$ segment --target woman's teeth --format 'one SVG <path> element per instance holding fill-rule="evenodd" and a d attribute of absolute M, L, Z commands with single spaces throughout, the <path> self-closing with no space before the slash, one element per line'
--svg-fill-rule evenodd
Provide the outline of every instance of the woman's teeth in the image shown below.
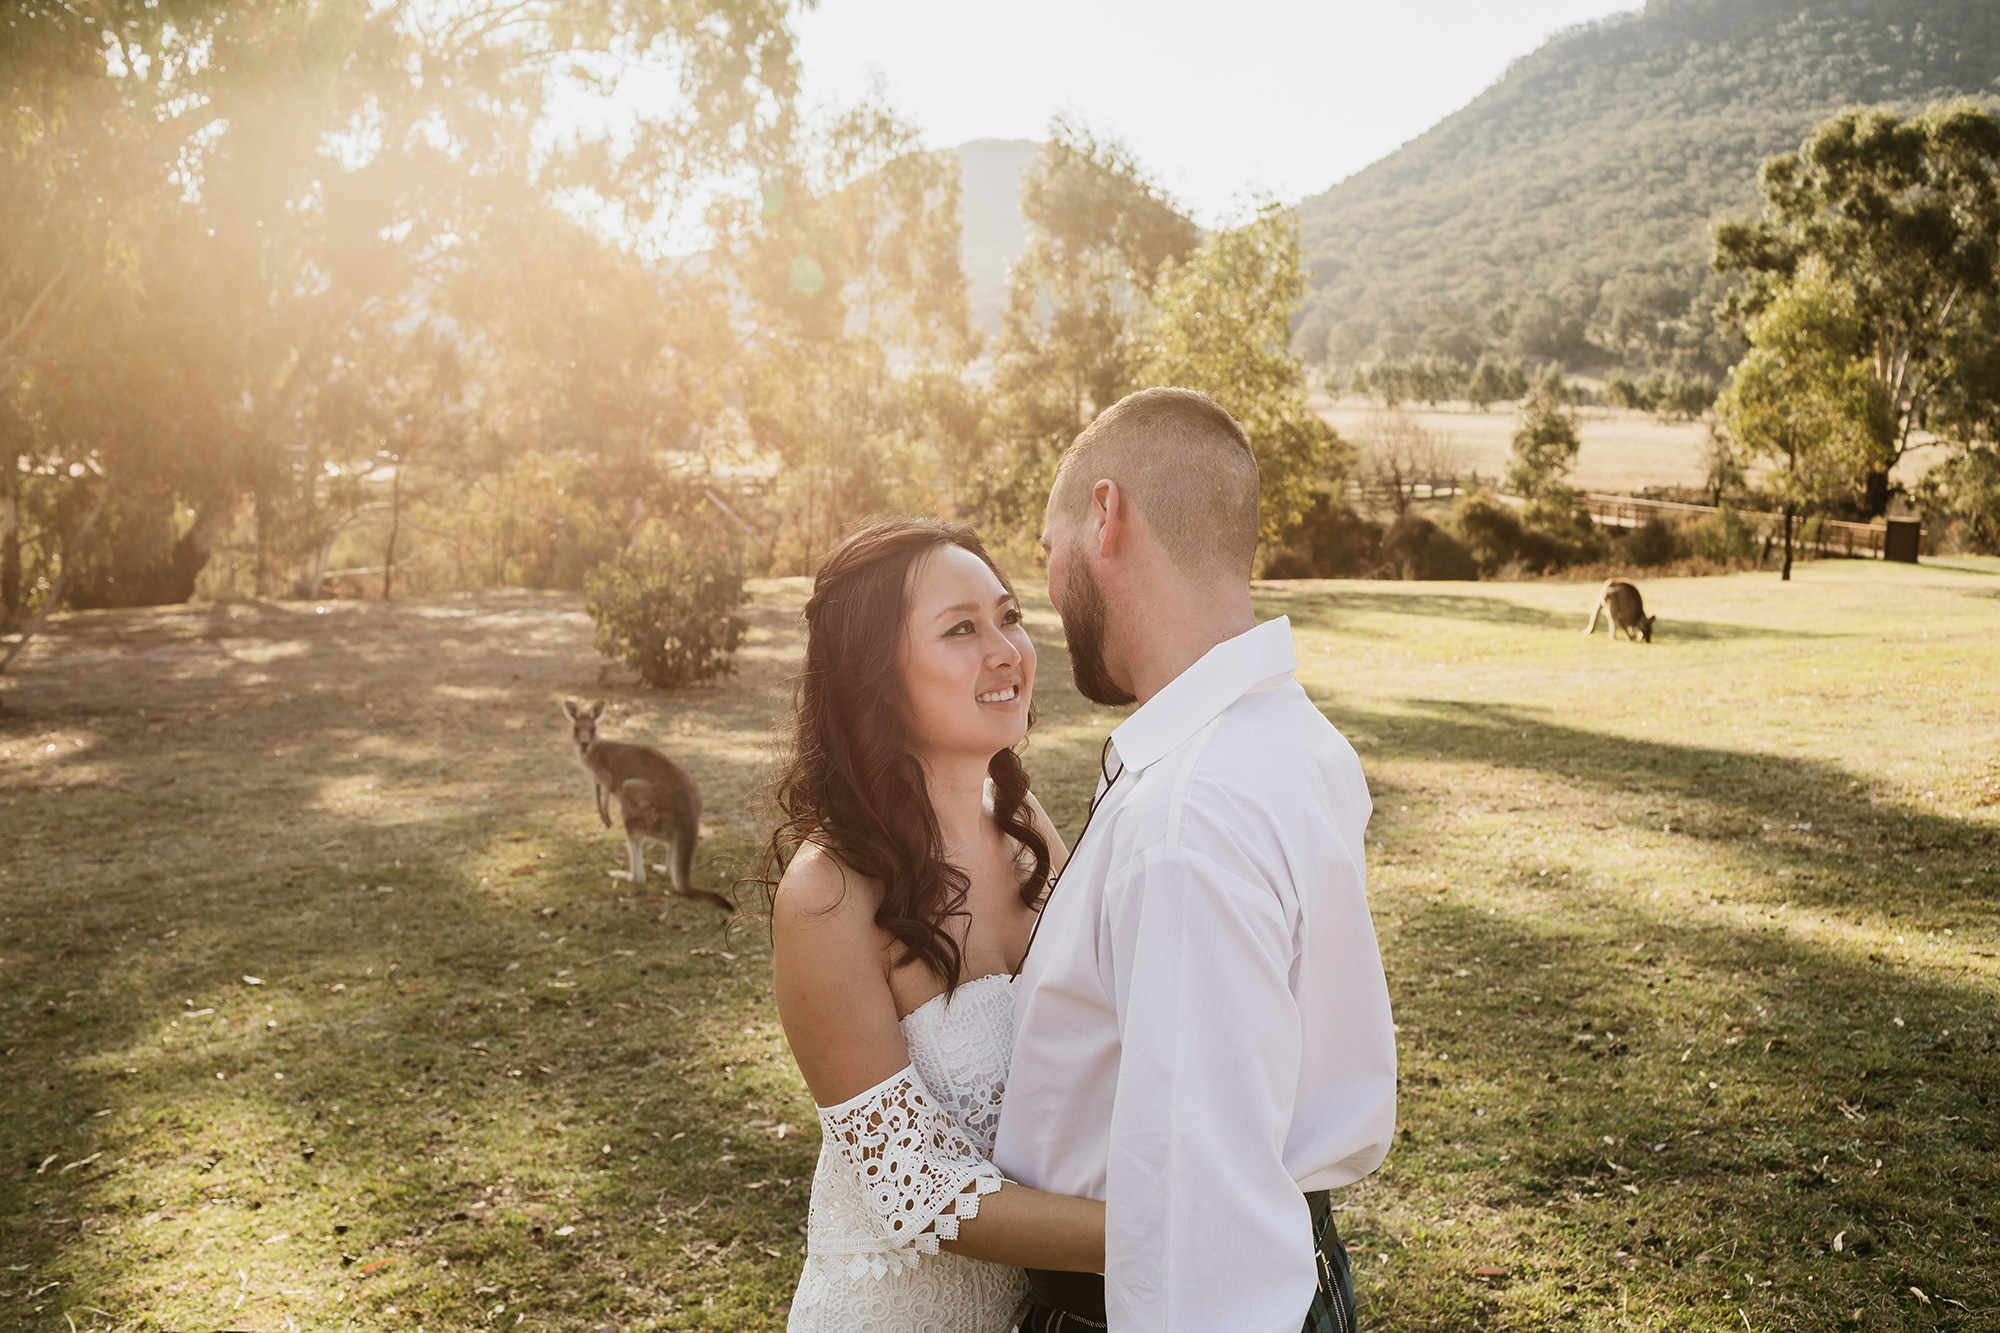
<path fill-rule="evenodd" d="M 1011 685 L 1001 690 L 976 696 L 978 702 L 991 703 L 1010 701 L 1018 696 L 1018 686 Z"/>

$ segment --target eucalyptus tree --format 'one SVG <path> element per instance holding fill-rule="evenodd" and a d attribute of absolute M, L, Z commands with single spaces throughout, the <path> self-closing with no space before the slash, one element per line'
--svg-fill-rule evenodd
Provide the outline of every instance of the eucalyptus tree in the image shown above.
<path fill-rule="evenodd" d="M 1260 535 L 1272 542 L 1300 518 L 1317 487 L 1337 496 L 1353 458 L 1338 437 L 1307 405 L 1304 365 L 1292 350 L 1291 322 L 1307 287 L 1295 214 L 1271 205 L 1246 224 L 1213 232 L 1181 262 L 1165 261 L 1152 291 L 1148 316 L 1134 335 L 1135 382 L 1196 388 L 1207 393 L 1238 418 L 1256 456 L 1260 475 Z"/>
<path fill-rule="evenodd" d="M 798 87 L 788 0 L 330 0 L 317 4 L 134 0 L 89 8 L 34 3 L 9 7 L 6 62 L 15 132 L 28 147 L 10 158 L 7 230 L 34 240 L 0 261 L 0 319 L 0 379 L 11 380 L 15 421 L 63 420 L 48 408 L 96 375 L 85 337 L 59 334 L 49 312 L 86 336 L 83 297 L 108 286 L 130 305 L 121 322 L 181 371 L 166 398 L 134 406 L 137 419 L 182 422 L 184 429 L 101 434 L 88 448 L 133 450 L 161 485 L 120 492 L 114 529 L 156 528 L 153 562 L 195 569 L 244 497 L 252 503 L 257 590 L 269 593 L 323 545 L 337 511 L 324 491 L 382 454 L 382 440 L 351 425 L 364 367 L 391 364 L 415 328 L 447 331 L 460 369 L 517 368 L 521 358 L 494 349 L 519 337 L 523 323 L 476 324 L 447 308 L 475 288 L 513 280 L 547 289 L 543 266 L 567 261 L 575 247 L 521 256 L 506 248 L 529 234 L 599 232 L 629 252 L 704 206 L 708 189 L 748 178 L 785 149 Z M 563 136 L 553 129 L 556 97 L 604 91 L 637 70 L 672 90 L 620 136 Z M 79 218 L 97 226 L 95 246 L 73 245 Z M 601 421 L 569 421 L 571 434 L 602 439 Z M 609 265 L 611 289 L 630 288 L 629 266 Z M 403 414 L 407 429 L 433 429 L 440 417 Z M 650 283 L 656 303 L 672 305 L 676 295 Z M 502 398 L 479 385 L 467 400 Z M 698 343 L 712 328 L 680 329 Z"/>
<path fill-rule="evenodd" d="M 923 149 L 913 128 L 872 100 L 834 117 L 801 138 L 792 160 L 766 180 L 760 199 L 743 202 L 726 263 L 741 300 L 742 350 L 738 358 L 744 417 L 750 441 L 779 464 L 771 503 L 770 558 L 780 570 L 806 570 L 856 518 L 887 508 L 935 512 L 950 507 L 955 488 L 985 439 L 975 392 L 962 375 L 975 344 L 960 256 L 961 218 L 956 155 Z"/>
<path fill-rule="evenodd" d="M 1200 231 L 1124 145 L 1059 116 L 1021 190 L 1021 208 L 1029 230 L 1026 248 L 1011 268 L 993 380 L 1006 444 L 983 482 L 986 503 L 1005 521 L 1037 523 L 1055 461 L 1080 429 L 1097 413 L 1137 386 L 1138 339 L 1162 265 L 1187 257 L 1201 241 Z"/>
<path fill-rule="evenodd" d="M 1722 313 L 1735 327 L 1745 327 L 1771 305 L 1807 262 L 1816 259 L 1848 291 L 1859 330 L 1856 354 L 1882 389 L 1894 424 L 1864 468 L 1862 488 L 1869 511 L 1879 514 L 1887 503 L 1889 475 L 1956 376 L 1964 352 L 1955 346 L 1976 323 L 1981 303 L 2000 286 L 2000 118 L 1972 101 L 1938 105 L 1907 119 L 1881 108 L 1847 111 L 1819 126 L 1799 151 L 1767 159 L 1759 177 L 1766 204 L 1759 217 L 1720 222 L 1714 231 L 1716 269 L 1748 279 L 1730 295 Z"/>
<path fill-rule="evenodd" d="M 1776 290 L 1747 327 L 1750 349 L 1734 368 L 1717 404 L 1720 418 L 1742 452 L 1769 465 L 1768 485 L 1777 492 L 1783 509 L 1784 579 L 1790 579 L 1795 517 L 1852 491 L 1860 476 L 1882 457 L 1895 424 L 1890 393 L 1861 356 L 1870 332 L 1848 284 L 1834 277 L 1821 260 L 1803 264 L 1792 279 Z"/>

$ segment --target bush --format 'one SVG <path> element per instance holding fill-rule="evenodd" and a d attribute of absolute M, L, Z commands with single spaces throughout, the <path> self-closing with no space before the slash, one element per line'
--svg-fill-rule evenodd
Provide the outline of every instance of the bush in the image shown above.
<path fill-rule="evenodd" d="M 1318 494 L 1297 523 L 1287 530 L 1281 543 L 1265 555 L 1262 577 L 1273 579 L 1368 577 L 1378 567 L 1383 530 L 1380 524 L 1370 521 L 1325 494 Z"/>
<path fill-rule="evenodd" d="M 1478 565 L 1466 547 L 1432 521 L 1414 513 L 1405 513 L 1397 519 L 1384 536 L 1380 552 L 1384 576 L 1418 580 L 1472 580 L 1478 577 Z"/>
<path fill-rule="evenodd" d="M 1676 522 L 1656 513 L 1623 539 L 1623 555 L 1632 563 L 1645 567 L 1665 565 L 1682 558 L 1689 552 L 1680 529 Z"/>
<path fill-rule="evenodd" d="M 1688 554 L 1722 564 L 1754 558 L 1757 554 L 1757 535 L 1750 523 L 1733 510 L 1723 509 L 1716 513 L 1706 516 L 1688 527 L 1682 534 Z"/>
<path fill-rule="evenodd" d="M 1481 572 L 1489 575 L 1520 560 L 1527 534 L 1516 510 L 1487 491 L 1481 490 L 1462 497 L 1454 504 L 1452 522 L 1461 540 Z"/>
<path fill-rule="evenodd" d="M 1549 568 L 1592 563 L 1605 559 L 1610 551 L 1609 541 L 1597 527 L 1582 499 L 1565 486 L 1548 489 L 1523 510 L 1523 525 L 1549 542 Z"/>
<path fill-rule="evenodd" d="M 674 688 L 733 671 L 730 655 L 737 648 L 743 624 L 732 611 L 746 599 L 734 539 L 716 524 L 700 519 L 668 529 L 657 523 L 632 546 L 588 575 L 586 608 L 596 625 L 596 650 L 636 668 L 645 682 L 657 688 Z"/>

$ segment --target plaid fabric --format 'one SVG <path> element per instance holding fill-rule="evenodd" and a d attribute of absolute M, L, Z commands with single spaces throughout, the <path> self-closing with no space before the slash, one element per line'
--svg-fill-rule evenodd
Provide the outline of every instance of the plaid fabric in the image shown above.
<path fill-rule="evenodd" d="M 1330 1197 L 1327 1192 L 1319 1191 L 1307 1196 L 1312 1205 L 1318 1284 L 1301 1333 L 1357 1333 L 1358 1323 L 1349 1259 L 1334 1223 Z"/>
<path fill-rule="evenodd" d="M 1334 1225 L 1330 1195 L 1324 1190 L 1308 1194 L 1314 1233 L 1318 1284 L 1301 1333 L 1357 1333 L 1358 1325 L 1349 1258 Z M 1101 1319 L 1064 1312 L 1047 1304 L 1032 1301 L 1020 1327 L 1023 1333 L 1083 1333 L 1108 1327 Z"/>

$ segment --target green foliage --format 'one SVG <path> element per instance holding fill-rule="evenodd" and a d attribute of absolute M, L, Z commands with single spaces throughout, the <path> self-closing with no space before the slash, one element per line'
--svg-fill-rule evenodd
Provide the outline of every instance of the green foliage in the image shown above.
<path fill-rule="evenodd" d="M 733 611 L 746 600 L 740 557 L 734 538 L 717 522 L 693 514 L 676 523 L 648 525 L 636 543 L 587 577 L 585 609 L 596 625 L 595 645 L 600 654 L 622 660 L 654 688 L 669 689 L 709 679 L 734 670 L 731 659 L 744 625 Z"/>
<path fill-rule="evenodd" d="M 1558 371 L 1553 368 L 1538 379 L 1522 403 L 1512 437 L 1505 485 L 1510 490 L 1534 499 L 1557 493 L 1566 494 L 1565 479 L 1576 461 L 1580 447 L 1576 418 Z"/>
<path fill-rule="evenodd" d="M 1845 296 L 1843 337 L 1879 385 L 1890 425 L 1865 465 L 1870 512 L 1880 512 L 1887 499 L 1887 478 L 1933 403 L 1956 375 L 1955 345 L 1978 321 L 1981 302 L 2000 289 L 2000 117 L 1971 102 L 1953 100 L 1906 120 L 1888 109 L 1849 110 L 1820 125 L 1799 151 L 1775 156 L 1764 164 L 1759 178 L 1766 202 L 1761 217 L 1724 222 L 1715 228 L 1715 266 L 1722 272 L 1742 272 L 1749 279 L 1732 294 L 1724 312 L 1737 325 L 1746 326 L 1777 302 L 1807 265 L 1816 265 L 1823 281 L 1840 285 Z"/>
<path fill-rule="evenodd" d="M 1277 540 L 1310 503 L 1313 483 L 1337 484 L 1351 463 L 1338 437 L 1307 405 L 1303 363 L 1291 352 L 1290 320 L 1305 286 L 1294 216 L 1269 205 L 1251 223 L 1213 233 L 1182 262 L 1166 261 L 1152 292 L 1150 317 L 1136 336 L 1135 383 L 1193 388 L 1207 393 L 1239 420 L 1256 457 L 1260 475 L 1260 532 L 1265 541 Z"/>
<path fill-rule="evenodd" d="M 1519 362 L 1503 362 L 1490 357 L 1481 357 L 1467 381 L 1465 387 L 1466 398 L 1483 411 L 1491 403 L 1500 401 L 1515 402 L 1524 397 L 1529 389 L 1525 371 Z"/>
<path fill-rule="evenodd" d="M 1028 228 L 1028 246 L 1011 267 L 994 374 L 998 416 L 1006 439 L 1005 454 L 988 465 L 981 486 L 981 504 L 1004 524 L 1024 528 L 1038 526 L 1056 461 L 1075 435 L 1100 411 L 1136 387 L 1137 335 L 1162 266 L 1187 256 L 1200 242 L 1200 232 L 1125 146 L 1059 116 L 1021 188 L 1021 209 Z"/>
<path fill-rule="evenodd" d="M 1482 574 L 1490 575 L 1517 564 L 1533 572 L 1541 572 L 1553 563 L 1554 553 L 1551 545 L 1525 527 L 1516 509 L 1488 491 L 1480 490 L 1458 498 L 1453 507 L 1452 524 Z"/>
<path fill-rule="evenodd" d="M 1300 206 L 1308 264 L 1317 274 L 1300 326 L 1300 346 L 1347 364 L 1405 355 L 1449 332 L 1470 337 L 1491 351 L 1570 365 L 1625 364 L 1720 376 L 1740 347 L 1713 313 L 1727 286 L 1709 267 L 1708 226 L 1717 215 L 1753 209 L 1759 163 L 1796 147 L 1826 118 L 1853 106 L 1887 102 L 1908 110 L 1961 95 L 1990 96 L 2000 69 L 2000 9 L 1963 0 L 1672 0 L 1560 32 L 1463 109 L 1387 157 Z"/>
<path fill-rule="evenodd" d="M 1680 530 L 1687 554 L 1724 565 L 1749 560 L 1757 554 L 1757 530 L 1734 509 L 1722 508 L 1716 513 L 1704 516 Z"/>
<path fill-rule="evenodd" d="M 1888 393 L 1861 357 L 1866 327 L 1850 290 L 1815 259 L 1773 293 L 1749 325 L 1750 350 L 1734 369 L 1718 404 L 1719 415 L 1739 448 L 1773 465 L 1769 483 L 1786 506 L 1807 509 L 1856 490 L 1865 471 L 1881 466 L 1888 453 L 1892 426 Z"/>
<path fill-rule="evenodd" d="M 1380 361 L 1365 367 L 1357 367 L 1353 383 L 1360 392 L 1380 400 L 1385 407 L 1394 408 L 1406 401 L 1420 401 L 1432 405 L 1469 395 L 1469 377 L 1464 364 L 1444 357 L 1422 357 L 1404 361 Z M 1496 392 L 1493 397 L 1505 396 Z"/>
<path fill-rule="evenodd" d="M 1620 553 L 1632 563 L 1644 567 L 1654 567 L 1671 563 L 1685 557 L 1688 551 L 1680 525 L 1674 520 L 1663 515 L 1655 514 L 1623 538 Z"/>
<path fill-rule="evenodd" d="M 1383 568 L 1381 576 L 1409 580 L 1472 580 L 1478 577 L 1479 567 L 1465 545 L 1432 520 L 1413 512 L 1406 512 L 1398 517 L 1383 535 L 1380 552 Z"/>
<path fill-rule="evenodd" d="M 1636 380 L 1619 370 L 1607 378 L 1602 399 L 1608 405 L 1654 413 L 1666 418 L 1699 419 L 1712 405 L 1717 393 L 1716 382 L 1706 377 L 1684 378 L 1676 373 L 1665 375 L 1652 374 Z"/>
<path fill-rule="evenodd" d="M 1929 470 L 1920 481 L 1914 497 L 1920 509 L 1933 524 L 1963 523 L 1974 547 L 1989 553 L 2000 553 L 2000 450 L 1990 445 L 1976 445 L 1961 450 L 1945 462 Z"/>
<path fill-rule="evenodd" d="M 1316 493 L 1304 512 L 1265 553 L 1261 576 L 1267 579 L 1372 577 L 1379 571 L 1383 525 L 1361 516 L 1326 492 Z"/>

